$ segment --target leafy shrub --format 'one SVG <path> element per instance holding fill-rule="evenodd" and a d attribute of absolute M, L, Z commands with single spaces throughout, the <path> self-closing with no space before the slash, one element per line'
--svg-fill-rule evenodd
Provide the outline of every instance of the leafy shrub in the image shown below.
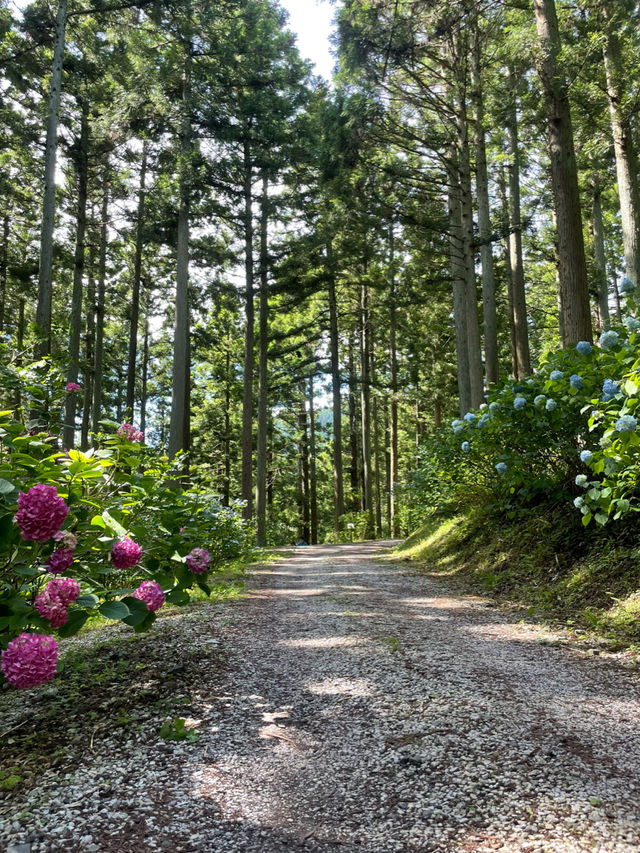
<path fill-rule="evenodd" d="M 142 443 L 141 433 L 106 420 L 95 447 L 85 452 L 60 450 L 58 439 L 41 417 L 24 424 L 9 410 L 0 412 L 0 646 L 3 650 L 2 670 L 9 683 L 19 687 L 36 686 L 52 676 L 58 649 L 51 635 L 54 629 L 59 637 L 73 636 L 93 616 L 122 621 L 138 632 L 150 629 L 164 600 L 175 605 L 188 604 L 193 586 L 209 594 L 208 575 L 224 562 L 242 555 L 249 545 L 239 506 L 224 508 L 211 491 L 194 486 L 185 490 L 177 485 L 181 460 L 175 464 Z M 24 399 L 43 400 L 46 395 L 26 385 L 19 386 Z M 200 549 L 198 571 L 190 569 L 188 556 Z"/>
<path fill-rule="evenodd" d="M 436 432 L 421 447 L 421 464 L 404 492 L 422 506 L 423 520 L 430 514 L 455 511 L 474 502 L 513 517 L 538 505 L 571 502 L 582 512 L 585 526 L 593 519 L 602 525 L 640 507 L 640 323 L 631 312 L 620 326 L 602 333 L 597 347 L 582 341 L 575 347 L 545 354 L 535 374 L 522 382 L 509 379 L 490 391 L 483 406 Z M 634 293 L 627 296 L 627 311 L 637 308 Z"/>

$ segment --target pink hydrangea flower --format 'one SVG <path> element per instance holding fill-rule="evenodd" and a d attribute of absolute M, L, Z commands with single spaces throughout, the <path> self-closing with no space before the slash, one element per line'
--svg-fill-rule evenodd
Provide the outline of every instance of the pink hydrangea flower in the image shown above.
<path fill-rule="evenodd" d="M 114 544 L 111 554 L 111 560 L 116 569 L 126 569 L 131 568 L 138 564 L 142 555 L 142 548 L 130 538 L 128 537 L 120 540 Z"/>
<path fill-rule="evenodd" d="M 156 581 L 144 581 L 133 594 L 133 597 L 137 598 L 145 603 L 149 611 L 156 611 L 161 608 L 165 601 L 165 597 L 161 587 Z"/>
<path fill-rule="evenodd" d="M 195 548 L 186 556 L 186 562 L 189 569 L 196 574 L 202 574 L 208 570 L 210 561 L 210 553 L 205 549 L 199 548 Z"/>
<path fill-rule="evenodd" d="M 74 561 L 74 554 L 73 550 L 66 548 L 58 548 L 49 557 L 46 564 L 48 571 L 54 574 L 62 574 L 67 571 Z"/>
<path fill-rule="evenodd" d="M 75 392 L 80 391 L 82 390 L 82 386 L 75 382 L 69 382 L 66 386 L 66 391 L 69 392 Z"/>
<path fill-rule="evenodd" d="M 18 497 L 18 510 L 15 517 L 23 539 L 44 542 L 51 538 L 55 533 L 59 531 L 68 514 L 69 510 L 63 499 L 58 496 L 55 487 L 42 484 L 34 485 L 27 493 L 20 493 Z"/>
<path fill-rule="evenodd" d="M 143 442 L 143 433 L 136 429 L 132 424 L 124 423 L 117 429 L 117 434 L 120 438 L 124 438 L 131 442 Z"/>
<path fill-rule="evenodd" d="M 58 628 L 65 624 L 68 620 L 68 608 L 58 597 L 50 595 L 46 589 L 36 597 L 34 603 L 34 607 L 42 617 L 49 620 L 53 628 Z"/>
<path fill-rule="evenodd" d="M 80 596 L 80 585 L 75 579 L 67 578 L 56 578 L 50 581 L 44 590 L 35 599 L 34 606 L 42 617 L 49 619 L 53 628 L 58 628 L 67 623 L 68 617 L 68 606 Z"/>
<path fill-rule="evenodd" d="M 58 645 L 53 636 L 28 633 L 24 632 L 12 640 L 1 654 L 1 669 L 7 681 L 11 686 L 21 689 L 25 689 L 38 686 L 50 680 L 54 677 L 56 670 L 58 650 Z"/>
<path fill-rule="evenodd" d="M 54 540 L 58 542 L 62 548 L 73 550 L 77 547 L 77 538 L 70 530 L 64 531 L 61 530 L 53 536 Z"/>
<path fill-rule="evenodd" d="M 81 590 L 80 585 L 77 580 L 69 577 L 63 578 L 55 578 L 48 582 L 46 589 L 52 597 L 57 597 L 66 607 L 76 601 L 80 594 Z"/>

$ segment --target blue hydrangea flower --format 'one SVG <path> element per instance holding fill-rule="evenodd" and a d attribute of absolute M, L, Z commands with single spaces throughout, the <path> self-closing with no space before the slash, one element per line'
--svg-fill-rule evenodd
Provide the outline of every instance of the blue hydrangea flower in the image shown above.
<path fill-rule="evenodd" d="M 503 462 L 502 462 L 495 464 L 495 468 L 498 473 L 502 475 L 506 473 L 508 469 L 507 465 Z"/>
<path fill-rule="evenodd" d="M 638 424 L 637 419 L 631 415 L 624 415 L 618 419 L 615 424 L 615 430 L 621 433 L 636 431 Z"/>
<path fill-rule="evenodd" d="M 613 349 L 617 345 L 619 338 L 618 333 L 612 330 L 604 332 L 600 337 L 599 343 L 602 348 L 608 350 Z"/>
<path fill-rule="evenodd" d="M 590 450 L 584 450 L 580 453 L 580 457 L 581 461 L 587 464 L 589 463 L 591 459 L 593 454 Z"/>
<path fill-rule="evenodd" d="M 585 505 L 585 501 L 583 497 L 579 496 L 574 499 L 573 503 L 576 508 L 580 508 L 584 506 Z"/>
<path fill-rule="evenodd" d="M 488 406 L 486 402 L 480 405 L 479 410 L 484 412 L 488 410 Z"/>
<path fill-rule="evenodd" d="M 620 289 L 622 293 L 630 293 L 635 290 L 635 286 L 632 280 L 628 276 L 624 276 L 622 280 Z"/>
<path fill-rule="evenodd" d="M 607 436 L 603 436 L 599 441 L 599 444 L 601 448 L 605 449 L 611 446 L 612 442 L 611 438 Z"/>
<path fill-rule="evenodd" d="M 592 352 L 593 346 L 587 341 L 580 341 L 576 346 L 576 350 L 583 355 L 588 355 Z"/>
<path fill-rule="evenodd" d="M 526 383 L 528 387 L 534 387 L 535 383 L 535 381 L 533 378 L 529 378 Z"/>
<path fill-rule="evenodd" d="M 454 428 L 454 435 L 458 436 L 463 433 L 464 429 L 463 425 L 459 425 Z"/>
<path fill-rule="evenodd" d="M 463 452 L 469 452 L 470 450 L 470 445 L 468 441 L 464 441 L 461 445 L 461 448 Z"/>
<path fill-rule="evenodd" d="M 468 412 L 464 417 L 464 420 L 469 423 L 473 423 L 476 419 L 476 415 L 472 412 Z"/>
<path fill-rule="evenodd" d="M 570 376 L 570 386 L 576 389 L 579 390 L 583 389 L 584 383 L 583 379 L 580 375 L 574 374 Z"/>
<path fill-rule="evenodd" d="M 526 398 L 521 396 L 517 396 L 514 400 L 513 407 L 518 411 L 522 410 L 526 404 Z"/>
<path fill-rule="evenodd" d="M 640 320 L 632 316 L 628 316 L 624 318 L 623 322 L 629 333 L 637 331 L 640 327 Z"/>
<path fill-rule="evenodd" d="M 557 381 L 561 380 L 564 376 L 564 372 L 557 370 L 553 370 L 550 375 L 550 379 L 553 381 Z"/>
<path fill-rule="evenodd" d="M 578 487 L 585 488 L 588 483 L 588 479 L 587 475 L 580 474 L 575 477 L 575 483 Z"/>
<path fill-rule="evenodd" d="M 612 400 L 618 392 L 618 383 L 611 379 L 606 379 L 603 384 L 602 391 L 602 397 L 605 402 Z"/>
<path fill-rule="evenodd" d="M 557 405 L 556 401 L 552 399 L 548 399 L 546 403 L 545 408 L 547 411 L 552 411 L 556 409 Z"/>
<path fill-rule="evenodd" d="M 463 426 L 464 422 L 460 419 L 456 419 L 451 422 L 451 425 L 454 430 L 454 431 L 458 428 Z"/>
<path fill-rule="evenodd" d="M 490 403 L 489 408 L 491 414 L 495 414 L 499 411 L 500 407 L 498 403 L 494 401 L 494 402 Z"/>
<path fill-rule="evenodd" d="M 483 428 L 490 418 L 489 414 L 485 413 L 480 419 L 477 424 L 477 428 Z"/>
<path fill-rule="evenodd" d="M 544 404 L 546 400 L 546 396 L 544 395 L 539 395 L 534 398 L 534 405 L 539 408 L 540 407 Z"/>

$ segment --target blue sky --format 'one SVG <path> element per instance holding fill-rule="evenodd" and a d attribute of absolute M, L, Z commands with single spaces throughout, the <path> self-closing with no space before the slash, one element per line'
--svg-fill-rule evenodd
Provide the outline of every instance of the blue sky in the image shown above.
<path fill-rule="evenodd" d="M 330 52 L 329 38 L 333 29 L 331 21 L 336 9 L 326 0 L 280 0 L 281 5 L 287 10 L 290 16 L 289 27 L 298 35 L 298 44 L 301 55 L 312 60 L 315 64 L 315 70 L 326 79 L 330 79 L 333 66 L 335 61 Z"/>

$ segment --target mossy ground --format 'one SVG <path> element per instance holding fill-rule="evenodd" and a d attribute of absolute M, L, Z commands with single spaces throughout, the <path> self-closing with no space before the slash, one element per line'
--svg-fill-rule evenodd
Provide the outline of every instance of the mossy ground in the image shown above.
<path fill-rule="evenodd" d="M 396 550 L 393 559 L 416 563 L 421 571 L 459 583 L 475 591 L 490 592 L 494 597 L 527 606 L 531 614 L 560 621 L 569 626 L 595 633 L 609 640 L 614 647 L 640 651 L 640 525 L 635 517 L 627 523 L 603 528 L 583 528 L 578 513 L 559 510 L 541 512 L 513 521 L 501 520 L 477 509 L 453 518 L 432 520 L 418 530 Z"/>

